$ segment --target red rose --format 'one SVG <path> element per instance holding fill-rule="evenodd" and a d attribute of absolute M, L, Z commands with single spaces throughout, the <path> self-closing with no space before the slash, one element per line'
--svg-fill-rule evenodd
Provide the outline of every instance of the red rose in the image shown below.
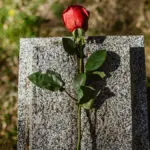
<path fill-rule="evenodd" d="M 82 28 L 85 32 L 88 28 L 88 25 L 89 13 L 85 8 L 79 5 L 72 5 L 70 6 L 66 9 L 64 11 L 62 15 L 63 21 L 67 29 L 71 32 L 72 32 L 76 29 L 78 28 Z"/>

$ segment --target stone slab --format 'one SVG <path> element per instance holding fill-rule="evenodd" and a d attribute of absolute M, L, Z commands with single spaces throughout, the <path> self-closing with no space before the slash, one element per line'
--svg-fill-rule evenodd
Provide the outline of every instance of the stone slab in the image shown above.
<path fill-rule="evenodd" d="M 87 57 L 91 53 L 97 50 L 104 49 L 108 50 L 108 55 L 107 60 L 102 69 L 106 72 L 107 78 L 103 81 L 98 81 L 95 77 L 96 86 L 100 91 L 100 95 L 95 103 L 96 109 L 89 112 L 82 109 L 82 119 L 84 120 L 82 123 L 83 136 L 81 144 L 81 150 L 149 150 L 148 127 L 148 122 L 147 105 L 146 92 L 145 71 L 144 48 L 144 36 L 109 36 L 105 37 L 99 36 L 97 37 L 87 37 L 87 44 L 85 49 Z M 60 73 L 67 84 L 66 83 L 67 90 L 75 96 L 72 85 L 73 79 L 77 71 L 77 66 L 76 59 L 72 56 L 70 56 L 64 52 L 62 44 L 62 38 L 58 37 L 56 38 L 25 38 L 20 40 L 19 77 L 19 83 L 18 92 L 19 96 L 18 109 L 18 150 L 24 150 L 28 145 L 31 150 L 72 150 L 76 149 L 77 135 L 77 109 L 73 101 L 63 92 L 51 92 L 39 88 L 33 85 L 26 77 L 32 73 L 40 70 L 44 73 L 47 69 L 51 69 Z"/>

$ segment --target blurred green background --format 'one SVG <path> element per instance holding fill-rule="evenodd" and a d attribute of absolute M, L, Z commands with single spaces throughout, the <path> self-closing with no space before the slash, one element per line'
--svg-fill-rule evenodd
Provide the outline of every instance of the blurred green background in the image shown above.
<path fill-rule="evenodd" d="M 90 11 L 89 28 L 87 35 L 139 35 L 143 34 L 145 37 L 145 45 L 146 63 L 147 77 L 150 77 L 150 0 L 128 0 L 130 1 L 122 0 L 82 0 L 4 0 L 0 2 L 0 150 L 4 149 L 7 150 L 16 149 L 17 135 L 17 94 L 18 66 L 19 44 L 19 39 L 22 37 L 45 37 L 58 36 L 71 35 L 65 28 L 62 21 L 61 16 L 62 11 L 70 4 L 80 4 L 86 7 Z"/>

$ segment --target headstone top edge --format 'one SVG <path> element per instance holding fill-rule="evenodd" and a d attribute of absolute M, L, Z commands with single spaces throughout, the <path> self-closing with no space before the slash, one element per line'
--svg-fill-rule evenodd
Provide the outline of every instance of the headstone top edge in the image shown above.
<path fill-rule="evenodd" d="M 144 35 L 110 35 L 104 36 L 106 35 L 101 36 L 99 35 L 97 36 L 86 36 L 86 38 L 90 37 L 94 38 L 95 37 L 95 38 L 102 37 L 117 38 L 130 38 L 128 37 L 133 38 L 144 38 Z M 21 42 L 25 40 L 37 40 L 42 39 L 40 40 L 53 39 L 60 39 L 64 37 L 39 37 L 31 38 L 33 37 L 29 38 L 20 38 L 20 40 Z M 63 36 L 66 37 L 71 37 L 69 36 Z"/>
<path fill-rule="evenodd" d="M 132 36 L 128 35 L 128 36 L 123 35 L 123 36 L 112 35 L 110 36 L 87 36 L 85 37 L 87 41 L 87 43 L 92 42 L 93 44 L 93 42 L 98 44 L 107 43 L 111 43 L 113 47 L 114 44 L 112 43 L 119 44 L 124 44 L 122 45 L 126 44 L 130 46 L 131 47 L 144 47 L 144 36 L 142 35 L 130 35 Z M 39 37 L 37 38 L 22 38 L 20 39 L 20 43 L 21 47 L 25 45 L 41 45 L 46 44 L 51 45 L 54 41 L 54 43 L 58 42 L 62 42 L 61 41 L 63 37 Z M 64 36 L 69 38 L 71 37 L 68 36 Z"/>

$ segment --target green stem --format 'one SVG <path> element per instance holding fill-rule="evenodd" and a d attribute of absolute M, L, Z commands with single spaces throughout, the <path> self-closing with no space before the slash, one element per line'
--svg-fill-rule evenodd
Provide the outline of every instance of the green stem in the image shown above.
<path fill-rule="evenodd" d="M 81 150 L 81 107 L 82 106 L 78 105 L 78 137 L 77 150 Z"/>
<path fill-rule="evenodd" d="M 82 73 L 82 59 L 80 57 L 79 62 L 79 73 Z"/>
<path fill-rule="evenodd" d="M 84 51 L 83 50 L 83 46 L 84 42 L 81 40 L 83 40 L 83 36 L 84 35 L 81 35 L 81 31 L 79 34 L 79 30 L 77 30 L 73 32 L 74 41 L 76 45 L 76 49 L 78 54 L 77 53 L 78 68 L 79 66 L 78 70 L 79 74 L 84 73 L 84 64 L 83 55 Z M 81 137 L 82 139 L 81 134 L 81 106 L 78 102 L 77 107 L 78 107 L 77 118 L 77 128 L 78 132 L 77 130 L 78 134 L 77 137 L 78 138 L 77 141 L 77 145 L 76 150 L 81 150 Z M 78 39 L 79 37 L 80 41 Z M 82 33 L 83 34 L 83 31 Z"/>
<path fill-rule="evenodd" d="M 77 150 L 81 150 L 81 107 L 79 103 L 78 106 L 78 115 L 77 122 L 78 136 L 77 149 Z M 80 58 L 79 61 L 79 73 L 83 73 L 84 71 L 84 65 L 83 58 Z"/>
<path fill-rule="evenodd" d="M 76 102 L 77 102 L 77 99 L 75 98 L 70 94 L 69 93 L 66 89 L 64 90 L 67 95 Z"/>

